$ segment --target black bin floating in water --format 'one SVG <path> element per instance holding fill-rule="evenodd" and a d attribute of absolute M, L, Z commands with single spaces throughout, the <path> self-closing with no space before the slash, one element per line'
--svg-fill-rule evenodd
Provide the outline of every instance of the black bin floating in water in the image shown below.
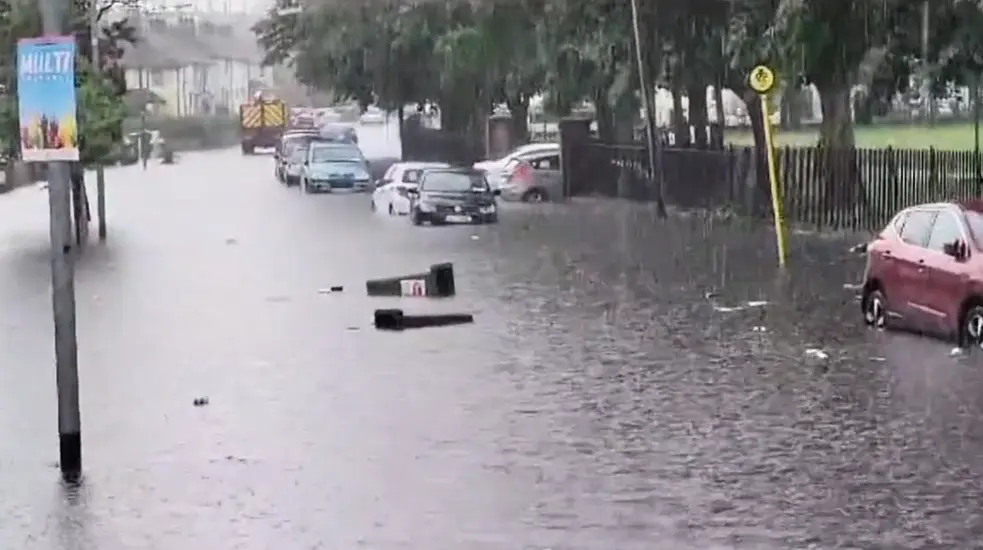
<path fill-rule="evenodd" d="M 401 331 L 407 329 L 438 327 L 449 326 L 473 323 L 474 319 L 473 315 L 460 313 L 452 314 L 406 315 L 401 309 L 382 309 L 374 311 L 374 325 L 379 330 Z"/>
<path fill-rule="evenodd" d="M 368 280 L 365 285 L 368 296 L 436 297 L 450 297 L 456 294 L 453 264 L 449 263 L 442 263 L 431 266 L 429 272 L 379 279 Z"/>

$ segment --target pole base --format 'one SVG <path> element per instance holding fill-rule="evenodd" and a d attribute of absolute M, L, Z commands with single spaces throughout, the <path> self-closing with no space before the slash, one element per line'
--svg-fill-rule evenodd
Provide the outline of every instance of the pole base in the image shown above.
<path fill-rule="evenodd" d="M 59 434 L 59 442 L 60 458 L 59 462 L 60 468 L 63 478 L 67 481 L 76 481 L 81 477 L 82 471 L 81 438 L 80 433 L 72 433 L 70 434 Z"/>
<path fill-rule="evenodd" d="M 453 268 L 451 263 L 434 264 L 428 272 L 366 281 L 366 291 L 369 296 L 412 297 L 421 297 L 442 298 L 454 296 L 456 292 Z"/>
<path fill-rule="evenodd" d="M 401 309 L 381 309 L 374 312 L 374 326 L 379 330 L 401 331 L 407 329 L 438 327 L 474 323 L 474 317 L 470 314 L 445 314 L 423 315 L 405 315 Z"/>

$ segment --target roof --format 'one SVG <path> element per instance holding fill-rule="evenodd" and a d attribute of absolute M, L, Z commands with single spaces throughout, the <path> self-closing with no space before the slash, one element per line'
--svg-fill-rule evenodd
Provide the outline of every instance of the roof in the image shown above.
<path fill-rule="evenodd" d="M 172 69 L 195 64 L 209 64 L 215 61 L 226 60 L 257 64 L 262 60 L 262 51 L 257 41 L 247 26 L 232 24 L 217 24 L 195 18 L 166 19 L 161 17 L 152 17 L 137 21 L 137 41 L 133 44 L 125 44 L 121 63 L 124 67 L 157 70 Z"/>
<path fill-rule="evenodd" d="M 406 162 L 398 162 L 393 165 L 405 169 L 439 168 L 450 168 L 449 164 L 441 162 L 429 162 L 410 161 Z"/>

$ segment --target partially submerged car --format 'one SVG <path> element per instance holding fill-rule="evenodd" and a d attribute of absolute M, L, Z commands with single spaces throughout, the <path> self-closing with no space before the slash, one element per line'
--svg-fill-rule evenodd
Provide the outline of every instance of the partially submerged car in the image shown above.
<path fill-rule="evenodd" d="M 983 347 L 983 201 L 919 204 L 897 214 L 872 242 L 862 247 L 867 257 L 861 301 L 864 324 L 877 327 L 896 327 L 953 339 L 965 347 Z"/>

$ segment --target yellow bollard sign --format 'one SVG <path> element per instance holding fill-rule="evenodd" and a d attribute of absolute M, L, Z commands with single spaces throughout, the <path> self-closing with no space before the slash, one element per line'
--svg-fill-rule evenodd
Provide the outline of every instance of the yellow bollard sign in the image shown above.
<path fill-rule="evenodd" d="M 785 223 L 780 183 L 779 184 L 774 141 L 774 134 L 771 122 L 771 114 L 768 99 L 768 93 L 775 88 L 776 81 L 775 74 L 768 66 L 758 65 L 751 71 L 748 81 L 750 87 L 760 96 L 767 161 L 771 192 L 779 267 L 784 267 L 787 259 L 787 244 Z"/>

